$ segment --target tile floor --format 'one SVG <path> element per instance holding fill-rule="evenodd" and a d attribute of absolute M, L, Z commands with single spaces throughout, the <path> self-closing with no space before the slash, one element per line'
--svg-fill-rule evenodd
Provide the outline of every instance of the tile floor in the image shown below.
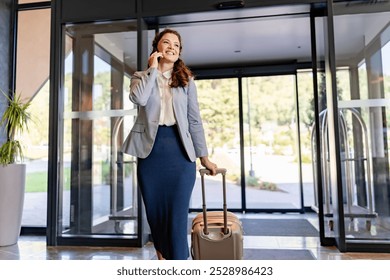
<path fill-rule="evenodd" d="M 10 246 L 0 247 L 0 260 L 150 260 L 156 258 L 152 243 L 148 243 L 142 248 L 104 247 L 71 247 L 67 246 L 51 247 L 46 246 L 46 241 L 44 236 L 21 236 L 17 244 Z M 390 253 L 340 253 L 336 247 L 324 247 L 320 245 L 318 237 L 301 237 L 263 236 L 244 236 L 244 248 L 261 249 L 305 249 L 310 251 L 317 260 L 353 260 L 357 259 L 370 260 L 390 260 Z M 306 215 L 305 217 L 316 227 L 316 215 Z M 271 218 L 277 218 L 277 215 L 265 214 Z M 263 217 L 265 216 L 252 214 L 251 218 L 256 217 Z M 292 218 L 296 218 L 298 216 L 291 215 Z M 284 218 L 290 215 L 283 215 Z M 300 219 L 303 216 L 299 215 Z"/>

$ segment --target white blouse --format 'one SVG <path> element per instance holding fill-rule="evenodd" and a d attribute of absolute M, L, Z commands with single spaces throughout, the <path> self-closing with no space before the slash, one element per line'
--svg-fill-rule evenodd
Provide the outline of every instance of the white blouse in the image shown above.
<path fill-rule="evenodd" d="M 161 99 L 161 109 L 160 114 L 159 125 L 163 125 L 170 126 L 175 124 L 176 120 L 174 115 L 173 104 L 172 90 L 170 86 L 169 85 L 170 79 L 171 81 L 172 70 L 169 70 L 163 73 L 159 72 L 158 71 L 158 76 L 157 80 Z"/>

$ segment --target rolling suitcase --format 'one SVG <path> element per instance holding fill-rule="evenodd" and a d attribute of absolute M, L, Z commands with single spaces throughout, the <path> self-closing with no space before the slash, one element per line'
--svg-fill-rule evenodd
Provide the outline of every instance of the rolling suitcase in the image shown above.
<path fill-rule="evenodd" d="M 223 211 L 207 211 L 206 207 L 205 190 L 204 175 L 209 174 L 209 170 L 205 169 L 200 170 L 201 175 L 203 212 L 198 214 L 192 221 L 191 242 L 191 248 L 192 258 L 196 260 L 240 260 L 243 256 L 243 232 L 241 223 L 236 215 L 227 211 L 226 198 L 226 169 L 219 168 L 216 174 L 222 174 L 223 196 Z"/>

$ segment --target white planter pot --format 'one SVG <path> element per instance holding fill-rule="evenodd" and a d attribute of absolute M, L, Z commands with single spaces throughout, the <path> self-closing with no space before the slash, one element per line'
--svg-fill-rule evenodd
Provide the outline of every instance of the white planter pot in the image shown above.
<path fill-rule="evenodd" d="M 17 243 L 20 234 L 23 209 L 25 188 L 26 166 L 25 164 L 12 164 L 4 166 L 0 165 L 0 246 L 8 246 Z"/>

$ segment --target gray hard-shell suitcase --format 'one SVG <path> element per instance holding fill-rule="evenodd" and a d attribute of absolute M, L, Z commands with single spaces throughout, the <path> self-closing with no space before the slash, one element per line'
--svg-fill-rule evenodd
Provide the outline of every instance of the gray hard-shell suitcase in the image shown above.
<path fill-rule="evenodd" d="M 227 211 L 226 198 L 226 169 L 222 168 L 218 168 L 217 174 L 222 174 L 223 196 L 223 211 L 206 211 L 204 174 L 209 174 L 209 170 L 203 168 L 199 171 L 201 175 L 203 212 L 198 214 L 192 221 L 191 244 L 191 248 L 192 258 L 196 260 L 240 260 L 243 256 L 243 232 L 241 223 L 236 215 Z"/>

